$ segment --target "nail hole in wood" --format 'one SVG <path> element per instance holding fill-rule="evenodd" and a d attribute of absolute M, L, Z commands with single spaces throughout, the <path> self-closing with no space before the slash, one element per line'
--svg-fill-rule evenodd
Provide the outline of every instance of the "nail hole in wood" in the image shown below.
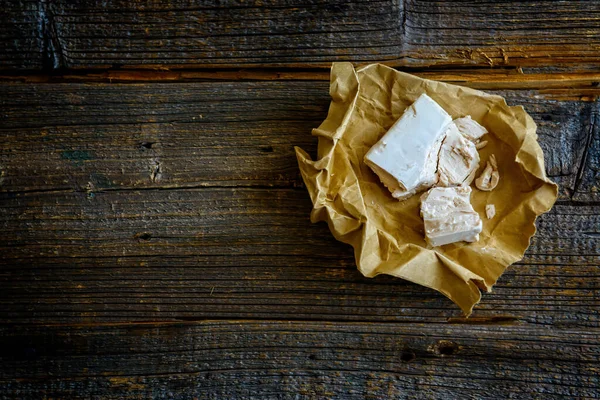
<path fill-rule="evenodd" d="M 261 146 L 260 149 L 262 152 L 273 152 L 274 150 L 272 146 L 268 145 L 269 146 Z"/>
<path fill-rule="evenodd" d="M 401 361 L 406 362 L 410 362 L 415 360 L 416 358 L 416 354 L 411 350 L 403 350 L 400 356 Z"/>
<path fill-rule="evenodd" d="M 448 346 L 444 345 L 439 348 L 439 353 L 443 355 L 450 355 L 454 354 L 455 350 L 455 347 L 451 346 Z"/>
<path fill-rule="evenodd" d="M 152 149 L 152 146 L 156 143 L 154 142 L 141 142 L 139 145 L 139 149 L 143 151 L 144 150 Z"/>
<path fill-rule="evenodd" d="M 138 239 L 146 241 L 151 239 L 152 237 L 152 235 L 151 234 L 146 232 L 147 233 L 140 233 L 135 235 L 134 237 Z"/>
<path fill-rule="evenodd" d="M 459 350 L 459 346 L 458 345 L 454 343 L 449 341 L 442 340 L 433 346 L 433 351 L 437 354 L 443 356 L 449 356 L 454 354 Z"/>

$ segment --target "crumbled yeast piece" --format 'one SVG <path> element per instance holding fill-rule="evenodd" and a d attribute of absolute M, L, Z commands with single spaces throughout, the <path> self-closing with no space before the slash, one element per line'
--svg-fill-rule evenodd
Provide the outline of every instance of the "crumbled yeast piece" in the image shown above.
<path fill-rule="evenodd" d="M 456 119 L 454 123 L 457 127 L 460 133 L 470 140 L 475 143 L 479 141 L 482 136 L 488 133 L 485 127 L 484 127 L 477 122 L 473 120 L 469 115 L 465 117 Z"/>
<path fill-rule="evenodd" d="M 439 153 L 438 170 L 439 179 L 437 185 L 440 186 L 453 186 L 470 185 L 474 178 L 479 165 L 479 156 L 475 144 L 460 133 L 454 122 L 448 126 L 444 140 Z"/>
<path fill-rule="evenodd" d="M 487 218 L 490 219 L 492 219 L 495 215 L 496 212 L 494 204 L 487 204 L 485 209 Z"/>
<path fill-rule="evenodd" d="M 497 185 L 499 181 L 499 175 L 497 163 L 494 155 L 491 155 L 482 174 L 476 179 L 475 183 L 477 188 L 483 191 L 492 191 Z"/>
<path fill-rule="evenodd" d="M 418 192 L 429 188 L 437 182 L 437 173 L 438 155 L 444 136 L 446 128 L 452 120 L 451 116 L 429 96 L 423 94 L 407 109 L 401 117 L 389 130 L 367 153 L 365 157 L 365 162 L 379 177 L 382 182 L 390 191 L 395 198 L 404 199 Z"/>
<path fill-rule="evenodd" d="M 479 239 L 479 234 L 482 230 L 482 221 L 478 214 L 472 207 L 470 201 L 471 188 L 467 186 L 460 187 L 436 187 L 431 189 L 421 196 L 421 216 L 423 217 L 427 242 L 434 247 L 461 241 L 474 242 Z"/>
<path fill-rule="evenodd" d="M 482 141 L 476 144 L 476 147 L 478 150 L 482 149 L 487 146 L 488 142 L 489 141 Z"/>

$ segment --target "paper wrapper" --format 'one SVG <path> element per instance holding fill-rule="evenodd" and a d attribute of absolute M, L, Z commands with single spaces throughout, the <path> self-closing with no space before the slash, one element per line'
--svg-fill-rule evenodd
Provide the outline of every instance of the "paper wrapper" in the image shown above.
<path fill-rule="evenodd" d="M 468 316 L 481 297 L 480 288 L 489 291 L 508 266 L 522 258 L 536 229 L 534 224 L 536 217 L 550 209 L 557 198 L 558 187 L 546 177 L 542 150 L 537 142 L 536 125 L 521 106 L 509 107 L 502 97 L 463 87 L 423 79 L 377 64 L 355 70 L 351 63 L 334 63 L 331 72 L 330 94 L 332 99 L 327 119 L 312 133 L 318 137 L 318 159 L 313 161 L 304 150 L 295 148 L 301 173 L 314 206 L 311 215 L 311 222 L 326 221 L 336 239 L 353 246 L 357 266 L 364 276 L 373 277 L 379 274 L 389 274 L 436 290 L 453 300 Z M 491 132 L 482 138 L 490 143 L 480 151 L 481 162 L 479 174 L 491 154 L 496 154 L 501 181 L 492 192 L 483 192 L 473 187 L 471 202 L 483 221 L 483 230 L 477 243 L 462 242 L 431 248 L 425 243 L 423 221 L 420 216 L 420 194 L 401 202 L 394 199 L 378 178 L 363 161 L 364 155 L 423 92 L 438 102 L 454 119 L 468 114 Z M 489 221 L 485 214 L 485 204 L 495 204 L 496 216 Z"/>

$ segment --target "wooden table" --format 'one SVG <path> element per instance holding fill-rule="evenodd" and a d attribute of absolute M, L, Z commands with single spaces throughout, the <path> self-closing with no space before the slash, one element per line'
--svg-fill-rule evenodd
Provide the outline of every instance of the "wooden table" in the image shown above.
<path fill-rule="evenodd" d="M 599 1 L 523 2 L 392 0 L 370 1 L 137 1 L 1 0 L 0 64 L 0 399 L 274 398 L 600 398 L 600 179 L 600 5 Z M 325 117 L 329 106 L 328 71 L 331 61 L 353 60 L 356 65 L 380 61 L 420 76 L 465 85 L 505 96 L 510 105 L 523 105 L 536 121 L 548 173 L 560 186 L 560 198 L 553 210 L 538 220 L 538 230 L 524 259 L 510 268 L 467 320 L 443 295 L 393 277 L 363 278 L 356 269 L 351 248 L 335 241 L 324 224 L 309 223 L 311 204 L 299 174 L 292 146 L 298 145 L 315 154 L 317 140 L 309 134 Z"/>

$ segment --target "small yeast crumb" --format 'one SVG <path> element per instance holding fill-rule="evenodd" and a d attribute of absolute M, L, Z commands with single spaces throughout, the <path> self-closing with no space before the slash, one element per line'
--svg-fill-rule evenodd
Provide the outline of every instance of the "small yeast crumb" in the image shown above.
<path fill-rule="evenodd" d="M 495 208 L 494 204 L 487 204 L 485 209 L 487 218 L 490 219 L 492 219 L 495 215 Z"/>

